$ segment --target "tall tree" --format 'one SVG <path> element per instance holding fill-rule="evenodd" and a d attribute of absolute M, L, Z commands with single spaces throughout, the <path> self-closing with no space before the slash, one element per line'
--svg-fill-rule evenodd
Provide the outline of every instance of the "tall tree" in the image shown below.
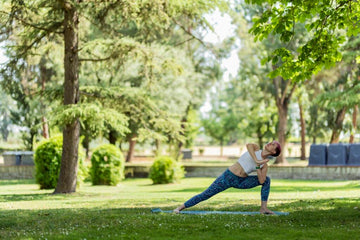
<path fill-rule="evenodd" d="M 79 87 L 79 56 L 78 52 L 79 46 L 78 32 L 79 20 L 79 13 L 77 7 L 80 1 L 78 0 L 72 1 L 60 1 L 61 7 L 59 10 L 64 13 L 63 27 L 64 41 L 64 105 L 76 105 L 79 101 L 80 96 Z M 80 126 L 79 119 L 75 119 L 72 123 L 66 124 L 63 131 L 63 141 L 62 156 L 59 179 L 54 193 L 70 193 L 76 191 L 76 184 L 78 165 L 78 153 L 80 130 Z"/>
<path fill-rule="evenodd" d="M 350 134 L 349 144 L 350 143 L 354 143 L 356 130 L 357 130 L 357 115 L 359 114 L 358 105 L 355 105 L 353 109 L 352 118 L 352 130 Z"/>
<path fill-rule="evenodd" d="M 63 131 L 64 139 L 60 175 L 55 193 L 70 193 L 76 190 L 77 161 L 79 138 L 79 116 L 82 112 L 77 106 L 80 100 L 79 83 L 79 61 L 100 61 L 117 59 L 119 64 L 130 54 L 138 54 L 143 56 L 144 75 L 147 79 L 152 80 L 152 68 L 151 53 L 143 50 L 147 48 L 148 41 L 156 37 L 158 33 L 166 32 L 169 28 L 169 24 L 185 14 L 192 21 L 206 25 L 203 15 L 216 7 L 220 1 L 196 1 L 188 0 L 180 2 L 176 0 L 170 1 L 159 0 L 149 1 L 121 1 L 113 0 L 104 2 L 95 0 L 88 1 L 70 0 L 54 1 L 56 0 L 45 1 L 41 0 L 36 2 L 20 1 L 7 1 L 2 4 L 1 23 L 5 30 L 1 32 L 7 35 L 16 34 L 21 38 L 22 42 L 17 45 L 18 51 L 17 60 L 24 56 L 34 54 L 44 39 L 54 39 L 57 34 L 63 36 L 59 39 L 64 45 L 64 76 L 63 103 L 68 109 L 77 110 L 77 113 L 69 116 L 74 116 L 71 122 L 67 122 Z M 80 24 L 96 24 L 103 34 L 102 38 L 92 42 L 90 36 L 83 36 L 81 49 L 79 45 L 78 29 Z M 134 26 L 140 30 L 130 34 L 122 29 Z M 82 60 L 78 57 L 81 50 L 83 56 Z M 100 53 L 96 49 L 101 49 Z"/>
<path fill-rule="evenodd" d="M 281 50 L 290 53 L 294 53 L 299 45 L 307 39 L 307 36 L 303 34 L 304 29 L 304 25 L 298 24 L 294 30 L 294 40 L 288 44 L 282 43 L 280 38 L 274 34 L 269 34 L 259 42 L 255 43 L 249 42 L 249 40 L 254 38 L 242 29 L 244 24 L 247 30 L 253 26 L 252 19 L 262 15 L 267 10 L 265 7 L 253 6 L 245 4 L 239 4 L 236 8 L 239 17 L 242 17 L 246 22 L 242 24 L 238 24 L 238 35 L 242 41 L 242 45 L 244 45 L 239 52 L 239 56 L 241 60 L 241 68 L 245 68 L 244 72 L 246 73 L 248 79 L 250 74 L 256 74 L 257 81 L 252 84 L 257 84 L 265 92 L 264 97 L 269 94 L 274 98 L 276 108 L 278 113 L 277 132 L 277 138 L 282 146 L 286 149 L 286 142 L 287 136 L 290 132 L 288 128 L 289 108 L 291 100 L 298 84 L 285 75 L 280 76 L 275 73 L 281 69 L 282 59 L 272 57 L 271 53 L 282 46 Z M 281 154 L 275 161 L 276 164 L 287 164 L 285 154 Z M 253 58 L 252 70 L 248 72 L 249 64 L 249 60 Z M 272 58 L 272 62 L 268 63 L 263 60 L 268 58 Z M 251 50 L 253 57 L 249 58 L 249 54 L 245 54 Z M 263 66 L 259 65 L 263 62 Z"/>
<path fill-rule="evenodd" d="M 300 86 L 297 90 L 295 94 L 297 98 L 297 100 L 299 111 L 300 131 L 301 144 L 301 148 L 300 159 L 302 160 L 306 160 L 306 115 L 305 111 L 308 107 L 308 96 L 304 87 Z"/>
<path fill-rule="evenodd" d="M 332 84 L 326 78 L 324 85 L 327 91 L 323 93 L 318 97 L 319 101 L 325 108 L 329 114 L 328 120 L 332 133 L 330 140 L 330 143 L 337 143 L 340 139 L 340 135 L 344 130 L 344 122 L 348 113 L 357 106 L 360 99 L 360 94 L 357 92 L 360 87 L 360 83 L 359 79 L 360 71 L 358 64 L 356 62 L 356 57 L 358 56 L 360 49 L 360 37 L 350 37 L 343 47 L 342 46 L 343 59 L 334 69 L 334 76 L 336 77 L 336 81 Z"/>
<path fill-rule="evenodd" d="M 239 121 L 238 117 L 235 113 L 236 109 L 235 106 L 229 105 L 229 102 L 227 100 L 227 92 L 218 87 L 216 92 L 211 97 L 211 103 L 212 109 L 206 114 L 207 116 L 202 120 L 202 124 L 204 127 L 205 133 L 211 137 L 217 142 L 220 143 L 221 157 L 223 154 L 223 148 L 224 144 L 230 143 L 234 141 L 232 134 L 237 131 Z"/>

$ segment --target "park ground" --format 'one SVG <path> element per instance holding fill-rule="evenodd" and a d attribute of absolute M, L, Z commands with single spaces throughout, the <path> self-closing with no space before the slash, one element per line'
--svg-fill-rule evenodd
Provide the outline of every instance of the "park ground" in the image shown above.
<path fill-rule="evenodd" d="M 215 179 L 211 178 L 186 178 L 175 184 L 153 185 L 150 179 L 125 179 L 117 187 L 103 186 L 93 186 L 89 183 L 85 183 L 74 194 L 52 195 L 53 190 L 40 190 L 34 180 L 0 180 L 0 239 L 168 239 L 313 239 L 360 239 L 360 186 L 359 181 L 320 181 L 286 180 L 273 179 L 269 205 L 270 209 L 278 211 L 289 212 L 288 216 L 277 216 L 257 215 L 253 216 L 235 215 L 195 215 L 159 214 L 151 213 L 151 209 L 156 208 L 171 210 L 189 198 L 205 189 Z M 198 205 L 191 210 L 253 211 L 259 211 L 260 186 L 249 190 L 229 189 Z"/>

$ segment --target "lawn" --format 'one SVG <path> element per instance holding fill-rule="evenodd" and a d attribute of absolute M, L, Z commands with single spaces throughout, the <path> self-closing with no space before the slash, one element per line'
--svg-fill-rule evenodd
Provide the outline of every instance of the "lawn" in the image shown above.
<path fill-rule="evenodd" d="M 360 185 L 358 181 L 313 181 L 281 180 L 273 179 L 269 205 L 271 210 L 290 212 L 288 216 L 277 216 L 257 215 L 253 216 L 235 215 L 193 215 L 159 214 L 151 213 L 151 208 L 173 209 L 188 198 L 203 190 L 215 179 L 212 178 L 186 178 L 179 184 L 155 185 L 148 179 L 128 179 L 124 181 L 117 187 L 83 185 L 75 194 L 59 195 L 52 195 L 50 190 L 39 190 L 37 185 L 31 180 L 22 180 L 0 181 L 0 239 L 167 239 L 313 239 L 360 239 Z M 213 197 L 213 198 L 188 210 L 259 211 L 260 187 L 248 190 L 242 190 L 230 189 Z"/>

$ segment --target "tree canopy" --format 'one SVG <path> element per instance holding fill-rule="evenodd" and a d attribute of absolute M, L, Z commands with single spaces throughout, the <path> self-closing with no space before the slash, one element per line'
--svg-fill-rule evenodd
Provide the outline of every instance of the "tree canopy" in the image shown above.
<path fill-rule="evenodd" d="M 342 59 L 340 48 L 347 38 L 353 36 L 357 36 L 360 32 L 360 5 L 359 1 L 351 0 L 338 0 L 334 1 L 326 0 L 317 1 L 285 0 L 278 1 L 272 0 L 247 0 L 248 3 L 257 4 L 264 6 L 264 11 L 259 13 L 252 19 L 253 25 L 250 31 L 256 36 L 256 39 L 261 40 L 269 36 L 269 34 L 278 35 L 281 41 L 285 43 L 290 43 L 295 40 L 294 37 L 296 33 L 296 25 L 301 24 L 305 24 L 306 30 L 311 37 L 297 49 L 296 53 L 292 53 L 283 47 L 278 48 L 274 50 L 272 55 L 265 60 L 270 61 L 278 67 L 269 75 L 272 77 L 281 76 L 286 79 L 291 79 L 294 81 L 301 81 L 308 80 L 312 75 L 317 73 L 324 67 L 332 67 L 334 64 Z M 357 59 L 359 62 L 359 55 Z"/>

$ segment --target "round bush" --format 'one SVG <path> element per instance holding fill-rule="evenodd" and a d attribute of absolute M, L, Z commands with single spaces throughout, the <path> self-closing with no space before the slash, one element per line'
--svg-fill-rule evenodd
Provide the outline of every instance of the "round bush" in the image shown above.
<path fill-rule="evenodd" d="M 110 185 L 114 186 L 118 184 L 124 177 L 124 158 L 120 149 L 115 146 L 111 144 L 104 144 L 96 148 L 93 153 L 91 159 L 91 169 L 90 171 L 92 183 L 94 185 Z"/>
<path fill-rule="evenodd" d="M 163 184 L 172 183 L 180 181 L 181 178 L 183 178 L 185 173 L 183 168 L 180 163 L 179 163 L 172 158 L 167 156 L 161 156 L 156 158 L 150 169 L 149 176 L 152 180 L 154 184 Z"/>
<path fill-rule="evenodd" d="M 41 141 L 37 147 L 34 154 L 35 170 L 35 174 L 36 182 L 40 185 L 40 189 L 51 189 L 55 188 L 57 184 L 60 171 L 60 167 L 62 155 L 62 144 L 63 140 L 62 136 L 57 136 Z M 80 149 L 79 154 L 79 169 L 77 179 L 77 183 L 80 184 L 82 179 L 84 169 L 83 164 L 84 159 L 84 155 Z"/>
<path fill-rule="evenodd" d="M 60 166 L 62 154 L 62 137 L 58 136 L 41 141 L 35 151 L 34 156 L 35 167 L 36 171 L 35 175 L 36 181 L 40 186 L 40 189 L 51 189 L 56 187 L 59 175 L 60 170 Z"/>

